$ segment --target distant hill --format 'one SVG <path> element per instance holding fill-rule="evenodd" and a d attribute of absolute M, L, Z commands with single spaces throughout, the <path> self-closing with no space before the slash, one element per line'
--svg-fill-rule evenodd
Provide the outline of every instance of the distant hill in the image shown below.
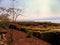
<path fill-rule="evenodd" d="M 56 23 L 48 22 L 17 22 L 21 25 L 26 26 L 34 25 L 32 26 L 37 26 L 45 28 L 51 28 L 56 29 L 54 28 L 59 29 L 60 29 L 60 23 Z"/>

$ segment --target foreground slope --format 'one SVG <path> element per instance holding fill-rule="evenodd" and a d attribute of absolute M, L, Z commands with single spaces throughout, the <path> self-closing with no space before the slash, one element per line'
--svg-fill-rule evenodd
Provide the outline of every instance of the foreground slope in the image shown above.
<path fill-rule="evenodd" d="M 51 44 L 42 40 L 35 37 L 27 38 L 25 33 L 17 30 L 13 30 L 13 38 L 12 36 L 13 40 L 10 44 L 11 45 L 51 45 Z M 7 38 L 9 41 L 10 37 L 10 33 L 12 29 L 6 29 L 7 31 Z"/>

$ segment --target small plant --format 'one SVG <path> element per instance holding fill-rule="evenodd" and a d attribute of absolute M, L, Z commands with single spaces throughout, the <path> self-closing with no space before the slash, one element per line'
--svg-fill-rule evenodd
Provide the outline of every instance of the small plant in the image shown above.
<path fill-rule="evenodd" d="M 33 33 L 33 31 L 31 30 L 27 30 L 27 36 L 28 38 L 32 37 Z"/>
<path fill-rule="evenodd" d="M 4 28 L 8 28 L 9 27 L 9 23 L 5 22 L 7 23 L 2 22 L 4 23 L 0 23 L 0 27 Z"/>

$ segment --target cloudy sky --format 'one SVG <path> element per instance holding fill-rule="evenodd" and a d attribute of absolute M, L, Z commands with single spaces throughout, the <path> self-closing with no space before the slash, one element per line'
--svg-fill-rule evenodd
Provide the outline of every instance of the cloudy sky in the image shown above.
<path fill-rule="evenodd" d="M 18 20 L 23 21 L 46 21 L 50 22 L 48 21 L 60 23 L 60 0 L 17 0 L 15 1 L 14 2 L 14 7 L 19 8 L 21 8 L 23 10 L 23 14 L 21 14 L 25 16 L 20 16 L 19 15 Z M 7 7 L 5 8 L 13 7 L 13 3 L 12 0 L 0 0 L 0 7 Z"/>

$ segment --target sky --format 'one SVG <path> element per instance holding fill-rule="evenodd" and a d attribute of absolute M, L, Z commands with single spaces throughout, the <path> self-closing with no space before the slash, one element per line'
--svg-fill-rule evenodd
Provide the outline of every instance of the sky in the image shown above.
<path fill-rule="evenodd" d="M 60 0 L 15 0 L 14 3 L 14 7 L 19 8 L 20 8 L 24 11 L 21 12 L 24 14 L 21 14 L 25 16 L 19 16 L 17 20 L 22 21 L 40 21 L 38 22 L 44 21 L 42 22 L 46 21 L 51 22 L 49 21 L 53 22 L 60 23 Z M 13 7 L 13 3 L 12 0 L 0 0 L 0 7 L 7 7 L 5 8 Z"/>

